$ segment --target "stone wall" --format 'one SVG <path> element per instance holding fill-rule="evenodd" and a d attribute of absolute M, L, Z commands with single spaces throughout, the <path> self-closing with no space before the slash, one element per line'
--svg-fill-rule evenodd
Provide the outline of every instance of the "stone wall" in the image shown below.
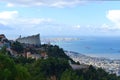
<path fill-rule="evenodd" d="M 15 40 L 21 43 L 30 44 L 37 45 L 41 45 L 40 38 L 40 34 L 36 34 L 38 35 L 34 35 L 26 37 L 21 38 L 21 37 Z"/>

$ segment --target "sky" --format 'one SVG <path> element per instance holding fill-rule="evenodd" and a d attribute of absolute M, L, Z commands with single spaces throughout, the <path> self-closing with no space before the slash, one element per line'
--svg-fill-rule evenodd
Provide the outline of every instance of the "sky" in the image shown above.
<path fill-rule="evenodd" d="M 27 36 L 36 34 L 40 33 L 41 36 L 120 36 L 120 1 L 116 1 L 108 0 L 107 1 L 103 0 L 95 1 L 97 0 L 0 0 L 0 34 L 4 34 L 10 39 L 15 39 L 19 37 L 19 35 L 23 36 Z"/>

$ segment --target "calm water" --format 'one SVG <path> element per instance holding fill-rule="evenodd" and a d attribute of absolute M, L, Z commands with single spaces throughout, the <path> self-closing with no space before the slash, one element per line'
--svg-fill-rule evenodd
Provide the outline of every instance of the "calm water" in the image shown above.
<path fill-rule="evenodd" d="M 52 43 L 58 45 L 65 50 L 78 52 L 86 55 L 97 57 L 103 57 L 115 59 L 120 59 L 120 37 L 80 37 L 80 40 L 76 41 L 62 42 Z"/>

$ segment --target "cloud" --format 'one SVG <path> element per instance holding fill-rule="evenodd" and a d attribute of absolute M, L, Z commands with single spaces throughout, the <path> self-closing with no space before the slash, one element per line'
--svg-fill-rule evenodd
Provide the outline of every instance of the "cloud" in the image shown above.
<path fill-rule="evenodd" d="M 107 18 L 114 24 L 114 29 L 120 29 L 120 10 L 109 10 L 107 14 Z"/>
<path fill-rule="evenodd" d="M 68 7 L 78 5 L 84 2 L 80 0 L 69 0 L 71 1 L 65 0 L 61 0 L 57 2 L 55 2 L 52 4 L 51 5 L 51 6 L 56 7 L 62 8 L 63 7 Z"/>
<path fill-rule="evenodd" d="M 15 16 L 19 13 L 16 11 L 2 11 L 4 12 L 0 12 L 0 19 L 5 19 L 3 20 L 12 19 L 15 17 L 17 17 Z"/>
<path fill-rule="evenodd" d="M 2 11 L 4 12 L 0 12 L 0 23 L 4 24 L 5 25 L 38 25 L 39 24 L 52 22 L 53 20 L 49 18 L 26 18 L 20 17 L 19 12 L 17 11 Z"/>
<path fill-rule="evenodd" d="M 17 18 L 15 23 L 13 20 L 12 24 L 23 25 L 32 25 L 30 26 L 34 25 L 45 24 L 51 23 L 53 20 L 49 18 L 20 18 L 19 16 L 18 20 Z"/>
<path fill-rule="evenodd" d="M 79 24 L 77 25 L 75 25 L 74 28 L 75 29 L 79 30 L 81 27 Z"/>
<path fill-rule="evenodd" d="M 5 6 L 10 7 L 14 7 L 15 5 L 11 3 L 7 3 L 7 5 Z"/>
<path fill-rule="evenodd" d="M 13 7 L 14 5 L 19 6 L 17 5 L 22 6 L 44 6 L 57 7 L 67 7 L 65 6 L 69 7 L 73 6 L 78 5 L 87 1 L 90 1 L 88 0 L 0 0 L 2 2 L 7 2 L 7 6 L 9 7 Z"/>
<path fill-rule="evenodd" d="M 9 34 L 13 35 L 24 34 L 22 35 L 31 34 L 40 33 L 42 28 L 43 33 L 45 30 L 45 28 L 43 27 L 48 26 L 47 28 L 54 25 L 54 23 L 53 25 L 54 20 L 50 18 L 31 18 L 27 17 L 29 18 L 21 17 L 18 11 L 3 11 L 1 12 L 0 13 L 0 31 L 1 33 L 5 33 L 9 35 Z M 50 26 L 48 25 L 51 24 Z"/>
<path fill-rule="evenodd" d="M 100 30 L 107 31 L 111 29 L 111 27 L 107 24 L 102 24 L 100 28 L 102 29 Z"/>
<path fill-rule="evenodd" d="M 80 25 L 76 25 L 76 28 L 80 28 Z"/>
<path fill-rule="evenodd" d="M 4 12 L 0 12 L 0 23 L 6 25 L 10 23 L 12 21 L 16 22 L 14 21 L 15 19 L 18 15 L 18 11 L 2 11 Z"/>
<path fill-rule="evenodd" d="M 114 25 L 113 27 L 109 25 L 104 23 L 104 25 L 103 23 L 99 29 L 100 30 L 104 32 L 113 31 L 117 30 L 117 29 Z"/>

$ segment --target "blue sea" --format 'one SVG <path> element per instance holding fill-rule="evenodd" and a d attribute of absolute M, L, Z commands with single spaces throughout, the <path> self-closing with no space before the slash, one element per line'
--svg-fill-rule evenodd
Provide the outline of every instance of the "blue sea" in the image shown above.
<path fill-rule="evenodd" d="M 58 45 L 65 50 L 70 51 L 72 51 L 87 55 L 87 56 L 96 57 L 101 57 L 113 59 L 120 59 L 120 37 L 80 37 L 79 36 L 80 40 L 69 41 L 65 41 L 52 43 L 52 44 L 57 45 Z"/>

